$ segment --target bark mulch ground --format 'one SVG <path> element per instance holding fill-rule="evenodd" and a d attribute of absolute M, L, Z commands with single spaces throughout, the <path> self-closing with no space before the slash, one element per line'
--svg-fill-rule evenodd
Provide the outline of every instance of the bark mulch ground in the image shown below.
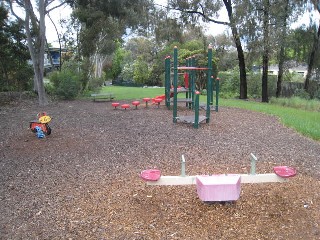
<path fill-rule="evenodd" d="M 190 125 L 172 122 L 172 113 L 163 106 L 146 108 L 142 105 L 136 110 L 113 109 L 110 102 L 74 101 L 57 101 L 44 108 L 39 107 L 35 101 L 23 100 L 0 106 L 0 239 L 229 239 L 320 239 L 320 143 L 299 135 L 293 130 L 283 126 L 276 117 L 239 109 L 221 107 L 218 113 L 213 112 L 210 124 L 201 124 L 199 129 L 195 129 Z M 163 175 L 179 175 L 181 154 L 185 156 L 187 163 L 186 171 L 188 175 L 250 172 L 250 152 L 258 156 L 257 173 L 272 172 L 273 166 L 284 165 L 295 167 L 299 174 L 286 183 L 242 184 L 240 199 L 233 203 L 204 203 L 198 198 L 195 186 L 148 186 L 138 176 L 142 170 L 155 167 L 161 169 Z M 52 118 L 51 124 L 52 134 L 40 140 L 28 129 L 30 121 L 36 119 L 36 113 L 46 111 Z M 178 114 L 186 111 L 180 106 Z"/>

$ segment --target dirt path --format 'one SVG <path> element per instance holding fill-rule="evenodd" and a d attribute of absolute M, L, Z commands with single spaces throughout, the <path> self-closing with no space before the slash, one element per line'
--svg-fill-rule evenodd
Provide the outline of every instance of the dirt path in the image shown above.
<path fill-rule="evenodd" d="M 0 106 L 0 213 L 0 239 L 316 239 L 320 238 L 320 143 L 304 137 L 281 125 L 275 117 L 253 112 L 231 108 L 221 108 L 220 113 L 212 113 L 212 120 L 210 124 L 202 124 L 198 130 L 189 125 L 172 123 L 172 112 L 161 106 L 159 110 L 153 106 L 146 110 L 142 105 L 138 110 L 113 110 L 111 103 L 96 103 L 89 101 L 73 101 L 71 102 L 56 102 L 43 109 L 34 104 L 26 102 L 9 106 Z M 299 174 L 288 183 L 243 185 L 240 198 L 235 204 L 204 204 L 197 196 L 195 186 L 175 187 L 149 187 L 138 177 L 141 170 L 157 166 L 164 175 L 180 175 L 180 155 L 184 154 L 187 161 L 187 174 L 246 173 L 250 171 L 249 153 L 254 153 L 258 158 L 257 173 L 271 172 L 274 165 L 287 165 L 296 167 Z M 28 128 L 29 121 L 34 119 L 39 111 L 46 111 L 52 118 L 51 124 L 52 134 L 44 139 L 38 139 Z"/>

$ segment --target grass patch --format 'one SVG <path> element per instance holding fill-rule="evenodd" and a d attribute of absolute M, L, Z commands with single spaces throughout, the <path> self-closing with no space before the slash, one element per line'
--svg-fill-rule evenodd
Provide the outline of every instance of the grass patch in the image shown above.
<path fill-rule="evenodd" d="M 159 95 L 163 95 L 165 93 L 165 89 L 163 88 L 150 88 L 132 87 L 114 86 L 110 85 L 112 86 L 107 86 L 102 88 L 100 92 L 101 93 L 108 92 L 112 92 L 114 95 L 116 100 L 126 100 L 141 99 L 147 97 L 148 97 L 152 98 Z"/>
<path fill-rule="evenodd" d="M 316 100 L 317 99 L 308 100 L 297 97 L 293 97 L 289 98 L 272 98 L 270 99 L 270 103 L 273 104 L 288 107 L 296 108 L 305 110 L 310 111 L 319 111 L 320 113 L 320 101 Z"/>

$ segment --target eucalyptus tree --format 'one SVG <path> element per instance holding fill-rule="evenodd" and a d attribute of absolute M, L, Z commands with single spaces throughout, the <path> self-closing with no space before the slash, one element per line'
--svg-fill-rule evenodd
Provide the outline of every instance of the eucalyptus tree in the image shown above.
<path fill-rule="evenodd" d="M 310 93 L 310 89 L 309 88 L 311 75 L 314 68 L 315 61 L 316 57 L 316 54 L 320 52 L 318 52 L 320 40 L 320 18 L 318 21 L 318 26 L 313 38 L 313 45 L 310 55 L 308 63 L 308 69 L 307 74 L 304 85 L 304 89 L 308 92 Z M 320 1 L 318 0 L 312 0 L 312 2 L 314 6 L 315 11 L 317 11 L 319 15 L 320 13 Z"/>
<path fill-rule="evenodd" d="M 240 74 L 240 99 L 247 99 L 247 84 L 246 67 L 244 51 L 242 46 L 241 39 L 238 29 L 241 24 L 235 14 L 235 9 L 237 9 L 238 1 L 226 0 L 221 1 L 217 0 L 213 1 L 199 0 L 173 0 L 169 1 L 172 8 L 181 11 L 181 18 L 187 21 L 198 22 L 202 21 L 225 25 L 230 27 L 235 45 L 237 50 L 238 58 L 238 62 Z M 218 13 L 220 9 L 224 6 L 227 11 L 229 22 L 217 20 L 219 16 Z"/>
<path fill-rule="evenodd" d="M 287 36 L 289 31 L 290 23 L 296 20 L 298 15 L 303 11 L 303 1 L 297 0 L 287 0 L 283 1 L 269 0 L 243 0 L 241 9 L 247 13 L 238 15 L 244 23 L 241 28 L 241 33 L 245 40 L 248 51 L 249 58 L 258 59 L 262 55 L 262 70 L 263 68 L 262 77 L 262 102 L 268 102 L 268 66 L 271 58 L 277 60 L 279 67 L 279 72 L 277 84 L 277 91 L 276 95 L 279 96 L 281 92 L 281 87 L 284 69 L 284 63 L 286 59 L 285 50 L 287 46 Z"/>
<path fill-rule="evenodd" d="M 0 91 L 17 90 L 28 90 L 27 86 L 29 85 L 32 75 L 32 69 L 27 62 L 30 57 L 26 43 L 26 36 L 23 31 L 23 26 L 21 22 L 17 21 L 9 21 L 8 8 L 4 4 L 0 4 L 0 46 L 1 44 L 0 53 Z"/>
<path fill-rule="evenodd" d="M 11 12 L 16 18 L 24 24 L 25 30 L 27 37 L 28 47 L 33 65 L 34 75 L 34 91 L 37 92 L 40 105 L 48 105 L 48 100 L 45 91 L 43 79 L 44 73 L 44 58 L 46 39 L 46 29 L 45 16 L 52 11 L 66 4 L 71 1 L 65 0 L 67 1 L 41 0 L 36 1 L 26 0 L 14 0 L 16 1 L 7 0 L 10 6 Z M 20 15 L 16 13 L 16 7 L 21 8 L 25 17 L 20 17 Z"/>
<path fill-rule="evenodd" d="M 86 74 L 87 76 L 83 84 L 83 88 L 86 88 L 90 77 L 94 76 L 93 71 L 95 65 L 104 63 L 107 58 L 107 56 L 113 53 L 117 47 L 117 43 L 126 35 L 133 32 L 140 32 L 148 28 L 148 15 L 153 6 L 151 0 L 124 0 L 120 1 L 116 0 L 105 1 L 103 0 L 94 1 L 86 0 L 78 0 L 75 4 L 75 15 L 79 20 L 81 24 L 80 39 L 80 51 L 82 55 L 89 63 Z"/>

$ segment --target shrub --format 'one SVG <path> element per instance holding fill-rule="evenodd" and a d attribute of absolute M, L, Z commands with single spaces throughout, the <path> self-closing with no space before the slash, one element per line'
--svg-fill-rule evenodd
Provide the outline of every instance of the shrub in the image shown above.
<path fill-rule="evenodd" d="M 320 100 L 320 87 L 314 94 L 314 98 Z"/>
<path fill-rule="evenodd" d="M 54 89 L 54 93 L 58 96 L 64 99 L 75 99 L 78 95 L 81 89 L 81 81 L 80 83 L 81 76 L 73 73 L 73 72 L 68 70 L 64 70 L 60 72 L 54 72 L 50 75 L 50 79 L 53 84 Z"/>
<path fill-rule="evenodd" d="M 307 92 L 303 89 L 296 89 L 294 93 L 294 96 L 297 97 L 308 100 L 310 99 L 310 96 L 308 92 Z"/>
<path fill-rule="evenodd" d="M 202 95 L 207 95 L 207 90 L 206 89 L 202 89 L 201 94 Z"/>
<path fill-rule="evenodd" d="M 94 78 L 90 79 L 89 83 L 88 84 L 88 89 L 89 91 L 93 91 L 97 90 L 102 87 L 105 81 L 106 80 L 102 77 L 100 78 Z"/>

